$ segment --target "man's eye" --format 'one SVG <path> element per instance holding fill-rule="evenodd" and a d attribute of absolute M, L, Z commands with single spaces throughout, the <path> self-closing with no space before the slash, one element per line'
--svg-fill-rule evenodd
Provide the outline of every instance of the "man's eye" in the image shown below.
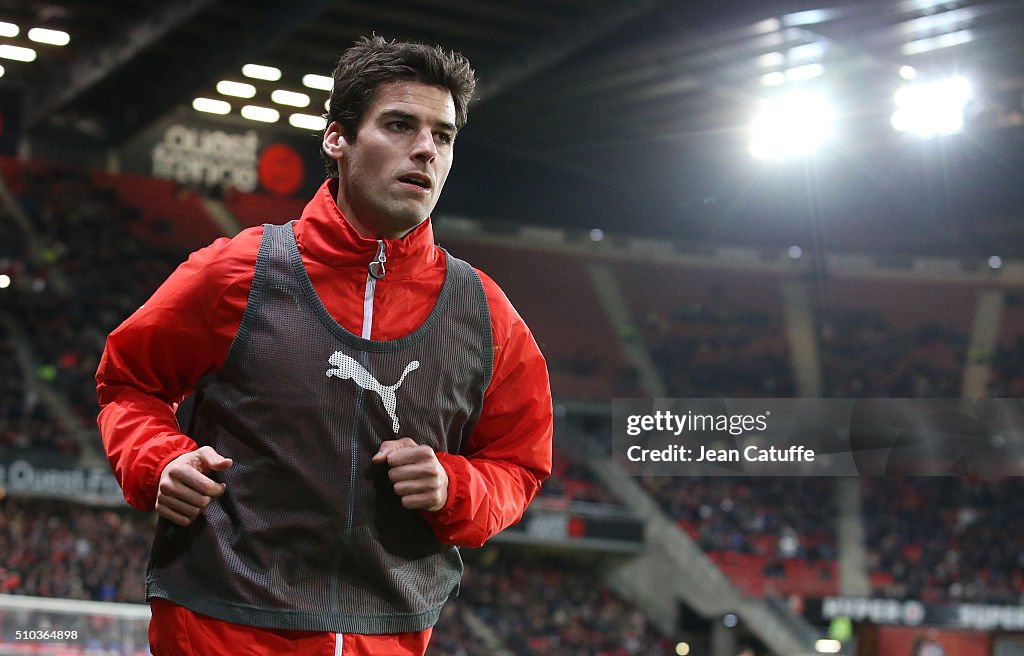
<path fill-rule="evenodd" d="M 404 121 L 393 121 L 388 124 L 388 127 L 392 130 L 398 132 L 403 132 L 409 130 L 409 125 Z"/>
<path fill-rule="evenodd" d="M 451 145 L 454 140 L 454 136 L 448 133 L 437 133 L 436 138 L 439 143 L 446 145 Z"/>

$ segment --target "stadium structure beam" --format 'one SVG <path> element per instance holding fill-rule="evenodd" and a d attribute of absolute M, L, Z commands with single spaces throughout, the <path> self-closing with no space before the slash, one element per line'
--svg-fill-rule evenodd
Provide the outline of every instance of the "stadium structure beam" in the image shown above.
<path fill-rule="evenodd" d="M 105 79 L 140 52 L 154 43 L 176 27 L 211 4 L 216 0 L 184 0 L 165 5 L 138 22 L 117 33 L 117 40 L 105 48 L 92 52 L 89 56 L 77 58 L 64 74 L 60 75 L 36 96 L 30 104 L 26 124 L 30 127 L 70 102 L 100 81 Z"/>
<path fill-rule="evenodd" d="M 639 0 L 635 2 L 618 5 L 606 11 L 597 12 L 586 20 L 568 30 L 562 31 L 546 39 L 543 44 L 529 52 L 516 56 L 510 62 L 483 81 L 477 90 L 478 101 L 482 103 L 501 94 L 518 84 L 556 65 L 626 23 L 648 13 L 663 4 L 665 0 Z"/>

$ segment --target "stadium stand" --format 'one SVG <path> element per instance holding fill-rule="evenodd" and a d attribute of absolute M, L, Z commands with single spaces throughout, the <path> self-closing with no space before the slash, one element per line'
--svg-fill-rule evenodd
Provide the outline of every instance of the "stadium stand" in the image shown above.
<path fill-rule="evenodd" d="M 826 391 L 833 397 L 854 397 L 871 396 L 956 398 L 960 396 L 968 342 L 977 294 L 976 287 L 961 284 L 884 281 L 833 277 L 819 284 L 815 291 L 816 313 L 820 320 L 819 334 Z"/>
<path fill-rule="evenodd" d="M 548 362 L 553 393 L 558 396 L 587 400 L 605 401 L 614 398 L 640 395 L 635 375 L 622 352 L 620 341 L 599 300 L 587 272 L 585 259 L 571 254 L 534 247 L 518 248 L 484 242 L 471 242 L 441 238 L 438 242 L 456 256 L 468 260 L 496 280 L 530 326 L 544 326 L 533 330 Z"/>
<path fill-rule="evenodd" d="M 782 292 L 780 278 L 774 274 L 751 276 L 749 272 L 649 262 L 641 266 L 628 262 L 615 264 L 615 274 L 627 294 L 637 324 L 671 396 L 682 398 L 714 396 L 750 397 L 769 396 L 793 396 L 795 391 L 782 315 Z"/>
<path fill-rule="evenodd" d="M 243 227 L 257 226 L 266 223 L 277 223 L 299 217 L 306 204 L 305 200 L 284 196 L 254 192 L 248 193 L 240 192 L 234 189 L 230 189 L 224 193 L 223 203 Z"/>
<path fill-rule="evenodd" d="M 456 255 L 474 262 L 500 282 L 534 330 L 551 364 L 553 389 L 560 399 L 606 403 L 612 397 L 644 395 L 622 344 L 640 338 L 670 392 L 677 396 L 793 396 L 795 389 L 780 277 L 678 264 L 603 259 L 552 247 L 462 237 L 439 240 Z M 96 412 L 92 378 L 105 334 L 137 307 L 182 258 L 186 242 L 211 236 L 199 228 L 182 228 L 183 241 L 170 243 L 140 225 L 167 218 L 170 232 L 179 233 L 178 221 L 196 221 L 196 197 L 159 184 L 166 211 L 143 213 L 122 189 L 140 182 L 117 176 L 0 157 L 0 173 L 30 220 L 39 251 L 31 253 L 26 241 L 11 239 L 0 252 L 0 270 L 15 278 L 0 313 L 21 328 L 38 370 L 21 371 L 10 336 L 0 330 L 0 453 L 6 460 L 33 450 L 75 458 L 81 449 L 77 435 L 22 383 L 32 375 L 70 402 L 83 426 L 92 426 Z M 877 596 L 1014 603 L 1024 592 L 1024 563 L 1014 522 L 1021 490 L 1015 481 L 894 479 L 862 482 L 871 584 Z M 954 282 L 903 282 L 865 277 L 827 280 L 812 293 L 826 391 L 832 395 L 959 396 L 978 287 Z M 839 593 L 836 495 L 828 479 L 648 479 L 643 480 L 646 491 L 746 596 L 817 598 Z M 470 626 L 478 617 L 513 654 L 665 654 L 671 646 L 631 607 L 567 560 L 546 561 L 525 550 L 509 554 L 504 547 L 471 555 L 463 595 L 445 612 L 430 654 L 460 656 L 493 653 Z M 101 509 L 7 497 L 0 520 L 0 588 L 8 594 L 141 602 L 143 572 L 153 520 L 124 509 Z M 589 469 L 586 458 L 561 433 L 553 477 L 541 491 L 549 500 L 623 506 Z M 990 384 L 993 395 L 1021 396 L 1024 340 L 1018 296 L 1008 290 Z M 596 260 L 611 268 L 632 312 L 637 334 L 621 334 L 603 310 L 589 268 Z M 302 211 L 299 202 L 229 191 L 223 201 L 243 225 Z M 607 442 L 605 420 L 596 420 L 583 430 L 599 443 Z"/>
<path fill-rule="evenodd" d="M 913 598 L 928 602 L 957 601 L 1018 604 L 1024 593 L 1024 542 L 1020 534 L 1018 520 L 1024 510 L 1024 485 L 1018 477 L 989 480 L 964 477 L 884 478 L 864 480 L 865 522 L 870 559 L 871 579 L 876 594 L 892 598 Z"/>

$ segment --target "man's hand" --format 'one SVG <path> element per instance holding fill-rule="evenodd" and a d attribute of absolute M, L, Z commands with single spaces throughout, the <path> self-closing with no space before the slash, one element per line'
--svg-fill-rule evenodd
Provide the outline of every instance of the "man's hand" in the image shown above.
<path fill-rule="evenodd" d="M 395 494 L 400 497 L 404 508 L 414 510 L 437 511 L 444 507 L 448 496 L 448 478 L 433 449 L 425 445 L 419 445 L 410 437 L 404 437 L 398 440 L 384 441 L 372 459 L 375 464 L 388 464 L 390 468 L 388 475 L 393 484 Z"/>
<path fill-rule="evenodd" d="M 216 482 L 205 475 L 211 471 L 223 471 L 232 465 L 232 460 L 221 456 L 211 446 L 204 446 L 192 452 L 181 455 L 168 463 L 162 471 L 159 482 L 156 504 L 156 510 L 159 515 L 180 526 L 189 526 L 212 499 L 222 495 L 226 488 L 225 484 Z"/>

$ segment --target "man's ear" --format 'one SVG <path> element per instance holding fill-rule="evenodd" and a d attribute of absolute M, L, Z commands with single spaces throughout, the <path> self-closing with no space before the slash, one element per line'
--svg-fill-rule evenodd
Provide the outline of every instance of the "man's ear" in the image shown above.
<path fill-rule="evenodd" d="M 322 143 L 322 148 L 326 155 L 332 159 L 339 161 L 345 154 L 349 146 L 349 142 L 347 139 L 343 128 L 339 122 L 333 121 L 326 127 Z"/>

